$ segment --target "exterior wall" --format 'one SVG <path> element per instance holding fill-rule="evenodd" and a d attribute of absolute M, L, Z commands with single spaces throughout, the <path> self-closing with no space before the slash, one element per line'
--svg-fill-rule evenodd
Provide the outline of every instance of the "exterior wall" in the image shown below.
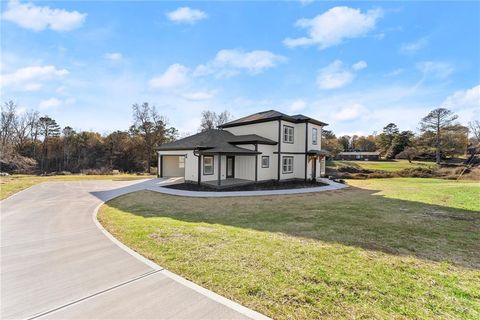
<path fill-rule="evenodd" d="M 314 124 L 308 123 L 308 150 L 321 150 L 322 143 L 321 138 L 322 127 Z M 318 141 L 316 145 L 312 144 L 313 140 L 312 130 L 314 128 L 318 129 L 317 130 L 317 141 Z"/>
<path fill-rule="evenodd" d="M 281 152 L 305 152 L 305 123 L 293 123 L 286 121 L 281 120 L 281 135 L 280 139 L 281 141 Z M 294 143 L 285 143 L 283 137 L 284 125 L 289 126 L 294 128 Z M 278 126 L 277 129 L 278 131 Z"/>
<path fill-rule="evenodd" d="M 278 146 L 274 145 L 258 145 L 258 151 L 262 153 L 258 155 L 258 181 L 267 180 L 277 179 L 277 175 L 278 155 L 273 153 L 278 150 Z M 262 156 L 269 156 L 269 168 L 262 168 L 261 161 Z"/>
<path fill-rule="evenodd" d="M 235 158 L 235 176 L 233 177 L 240 179 L 255 180 L 255 156 L 249 155 L 251 156 L 242 156 L 236 155 Z"/>
<path fill-rule="evenodd" d="M 256 134 L 263 137 L 276 141 L 278 141 L 278 120 L 271 121 L 259 123 L 226 128 L 224 130 L 231 132 L 235 135 L 239 135 Z"/>

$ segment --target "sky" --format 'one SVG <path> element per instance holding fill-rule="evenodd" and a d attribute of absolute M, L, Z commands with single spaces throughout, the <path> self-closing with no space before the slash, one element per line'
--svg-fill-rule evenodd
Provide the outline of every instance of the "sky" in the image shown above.
<path fill-rule="evenodd" d="M 52 117 L 62 126 L 70 126 L 77 130 L 93 130 L 103 133 L 127 129 L 132 123 L 131 104 L 149 102 L 184 135 L 198 130 L 202 110 L 222 111 L 227 109 L 235 118 L 266 110 L 274 109 L 289 114 L 304 114 L 327 123 L 336 134 L 368 134 L 381 131 L 386 124 L 394 122 L 403 130 L 417 131 L 419 120 L 435 107 L 446 107 L 457 113 L 462 124 L 480 117 L 480 1 L 437 2 L 355 1 L 349 2 L 303 1 L 169 2 L 141 1 L 1 1 L 1 44 L 0 71 L 1 101 L 15 100 L 21 113 L 30 108 Z"/>

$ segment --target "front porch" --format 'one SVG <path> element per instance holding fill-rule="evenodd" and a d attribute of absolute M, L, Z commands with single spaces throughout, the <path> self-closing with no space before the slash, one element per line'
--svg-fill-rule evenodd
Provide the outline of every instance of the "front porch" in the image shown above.
<path fill-rule="evenodd" d="M 207 181 L 203 181 L 202 184 L 211 187 L 218 189 L 223 189 L 231 187 L 242 186 L 252 184 L 256 183 L 254 182 L 256 181 L 246 179 L 232 178 L 226 178 L 228 179 L 223 179 L 219 181 L 217 180 Z"/>

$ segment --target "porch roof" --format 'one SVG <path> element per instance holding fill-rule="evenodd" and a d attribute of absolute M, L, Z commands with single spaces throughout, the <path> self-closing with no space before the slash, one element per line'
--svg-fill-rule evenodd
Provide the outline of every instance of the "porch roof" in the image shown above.
<path fill-rule="evenodd" d="M 307 154 L 312 155 L 321 155 L 326 156 L 330 155 L 330 152 L 326 150 L 322 149 L 320 150 L 309 150 L 307 153 Z"/>

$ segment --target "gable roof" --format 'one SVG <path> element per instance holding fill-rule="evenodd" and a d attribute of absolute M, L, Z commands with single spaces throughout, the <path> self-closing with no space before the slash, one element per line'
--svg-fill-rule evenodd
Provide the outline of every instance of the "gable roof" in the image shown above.
<path fill-rule="evenodd" d="M 290 116 L 281 112 L 274 110 L 269 110 L 250 115 L 224 124 L 218 127 L 225 128 L 256 123 L 266 122 L 276 120 L 283 120 L 288 121 L 294 123 L 301 123 L 308 122 L 322 126 L 326 126 L 328 124 L 306 116 L 301 114 Z"/>
<path fill-rule="evenodd" d="M 247 154 L 258 154 L 258 152 L 236 146 L 236 144 L 252 144 L 256 143 L 263 144 L 278 144 L 274 141 L 254 134 L 248 135 L 241 135 L 237 136 L 227 131 L 214 129 L 210 129 L 196 134 L 170 143 L 164 144 L 158 147 L 157 150 L 190 150 L 199 149 L 201 153 L 224 153 Z"/>

